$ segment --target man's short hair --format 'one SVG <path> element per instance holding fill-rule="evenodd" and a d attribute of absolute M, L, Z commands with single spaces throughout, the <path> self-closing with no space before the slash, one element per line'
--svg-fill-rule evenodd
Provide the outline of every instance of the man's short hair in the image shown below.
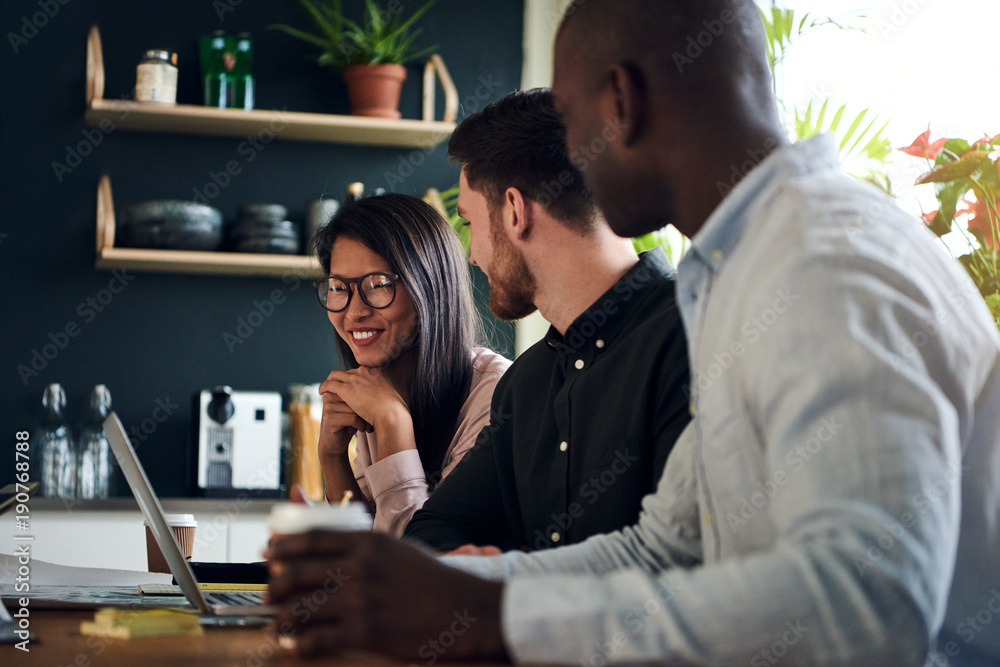
<path fill-rule="evenodd" d="M 517 91 L 493 103 L 462 121 L 450 139 L 448 151 L 451 158 L 462 163 L 469 186 L 483 194 L 492 210 L 500 210 L 507 188 L 515 187 L 526 197 L 542 205 L 548 213 L 570 228 L 586 233 L 601 216 L 580 171 L 570 160 L 565 143 L 565 128 L 554 106 L 549 88 L 536 88 L 525 91 Z"/>

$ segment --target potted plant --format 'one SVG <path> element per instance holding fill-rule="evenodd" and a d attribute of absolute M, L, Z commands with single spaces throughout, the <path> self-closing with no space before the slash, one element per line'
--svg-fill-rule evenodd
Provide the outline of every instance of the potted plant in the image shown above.
<path fill-rule="evenodd" d="M 1000 328 L 1000 202 L 1000 135 L 982 138 L 971 143 L 961 138 L 942 138 L 930 142 L 931 131 L 927 130 L 909 146 L 898 150 L 927 162 L 929 170 L 916 179 L 916 185 L 933 184 L 938 205 L 937 210 L 924 213 L 922 217 L 932 231 L 940 237 L 948 236 L 953 240 L 945 245 L 963 265 L 978 288 Z"/>
<path fill-rule="evenodd" d="M 347 87 L 352 114 L 388 118 L 401 118 L 398 108 L 401 86 L 406 77 L 405 64 L 430 53 L 435 47 L 414 51 L 413 42 L 422 30 L 412 27 L 436 0 L 429 0 L 404 19 L 400 1 L 390 3 L 394 10 L 383 9 L 376 0 L 365 0 L 364 18 L 359 24 L 342 14 L 340 0 L 322 3 L 317 0 L 300 0 L 316 28 L 316 32 L 308 32 L 283 24 L 269 26 L 318 47 L 322 50 L 317 60 L 318 64 L 341 70 Z"/>

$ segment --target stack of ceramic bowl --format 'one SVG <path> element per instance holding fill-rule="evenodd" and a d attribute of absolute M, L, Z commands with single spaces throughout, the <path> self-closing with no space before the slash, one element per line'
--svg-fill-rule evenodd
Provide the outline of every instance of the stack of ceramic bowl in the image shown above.
<path fill-rule="evenodd" d="M 234 252 L 254 253 L 299 254 L 301 246 L 299 225 L 287 219 L 287 208 L 279 204 L 245 204 L 238 207 L 238 219 L 229 231 L 229 245 Z"/>
<path fill-rule="evenodd" d="M 122 208 L 117 217 L 115 245 L 123 247 L 204 251 L 214 251 L 220 246 L 223 236 L 222 215 L 220 211 L 207 205 L 181 200 L 154 200 L 130 205 Z"/>

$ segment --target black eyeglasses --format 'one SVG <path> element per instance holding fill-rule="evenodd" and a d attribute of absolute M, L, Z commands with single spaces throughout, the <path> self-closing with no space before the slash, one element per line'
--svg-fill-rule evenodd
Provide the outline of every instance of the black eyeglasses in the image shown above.
<path fill-rule="evenodd" d="M 399 275 L 376 272 L 356 278 L 343 279 L 337 278 L 328 278 L 315 281 L 316 295 L 319 302 L 325 309 L 331 312 L 340 312 L 347 308 L 353 295 L 353 291 L 350 286 L 352 283 L 358 285 L 362 300 L 369 306 L 375 309 L 384 309 L 393 303 L 396 293 L 396 282 L 401 279 Z"/>

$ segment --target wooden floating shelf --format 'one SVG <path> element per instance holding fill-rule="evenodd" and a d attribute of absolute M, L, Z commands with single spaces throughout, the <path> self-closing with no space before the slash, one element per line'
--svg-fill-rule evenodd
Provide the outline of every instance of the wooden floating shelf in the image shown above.
<path fill-rule="evenodd" d="M 97 196 L 97 258 L 95 263 L 96 269 L 107 270 L 118 269 L 141 272 L 175 273 L 209 275 L 294 277 L 303 278 L 318 278 L 324 275 L 316 257 L 312 256 L 146 249 L 114 247 L 115 231 L 115 218 L 110 179 L 105 175 L 99 180 Z"/>
<path fill-rule="evenodd" d="M 190 105 L 164 105 L 153 102 L 95 100 L 85 112 L 85 124 L 96 127 L 106 118 L 115 128 L 169 133 L 248 137 L 257 136 L 290 140 L 380 146 L 427 148 L 435 146 L 448 138 L 456 127 L 454 123 L 402 119 L 390 121 L 360 117 L 279 111 L 220 109 Z"/>
<path fill-rule="evenodd" d="M 457 92 L 442 59 L 436 53 L 426 62 L 423 80 L 423 119 L 382 119 L 358 116 L 319 114 L 280 110 L 256 110 L 224 109 L 195 105 L 176 105 L 130 100 L 105 100 L 103 56 L 99 29 L 95 26 L 90 29 L 87 47 L 87 82 L 85 123 L 92 127 L 109 122 L 116 128 L 145 131 L 224 136 L 258 136 L 268 133 L 280 139 L 347 144 L 423 148 L 432 147 L 448 138 L 456 126 L 458 102 Z M 440 80 L 446 96 L 444 120 L 434 120 L 436 78 Z"/>
<path fill-rule="evenodd" d="M 110 248 L 98 258 L 95 265 L 97 269 L 106 270 L 118 269 L 132 271 L 158 273 L 179 273 L 193 275 L 267 276 L 273 277 L 296 276 L 302 278 L 322 278 L 322 272 L 314 258 L 307 256 L 275 255 L 240 253 L 183 251 L 121 248 Z"/>

